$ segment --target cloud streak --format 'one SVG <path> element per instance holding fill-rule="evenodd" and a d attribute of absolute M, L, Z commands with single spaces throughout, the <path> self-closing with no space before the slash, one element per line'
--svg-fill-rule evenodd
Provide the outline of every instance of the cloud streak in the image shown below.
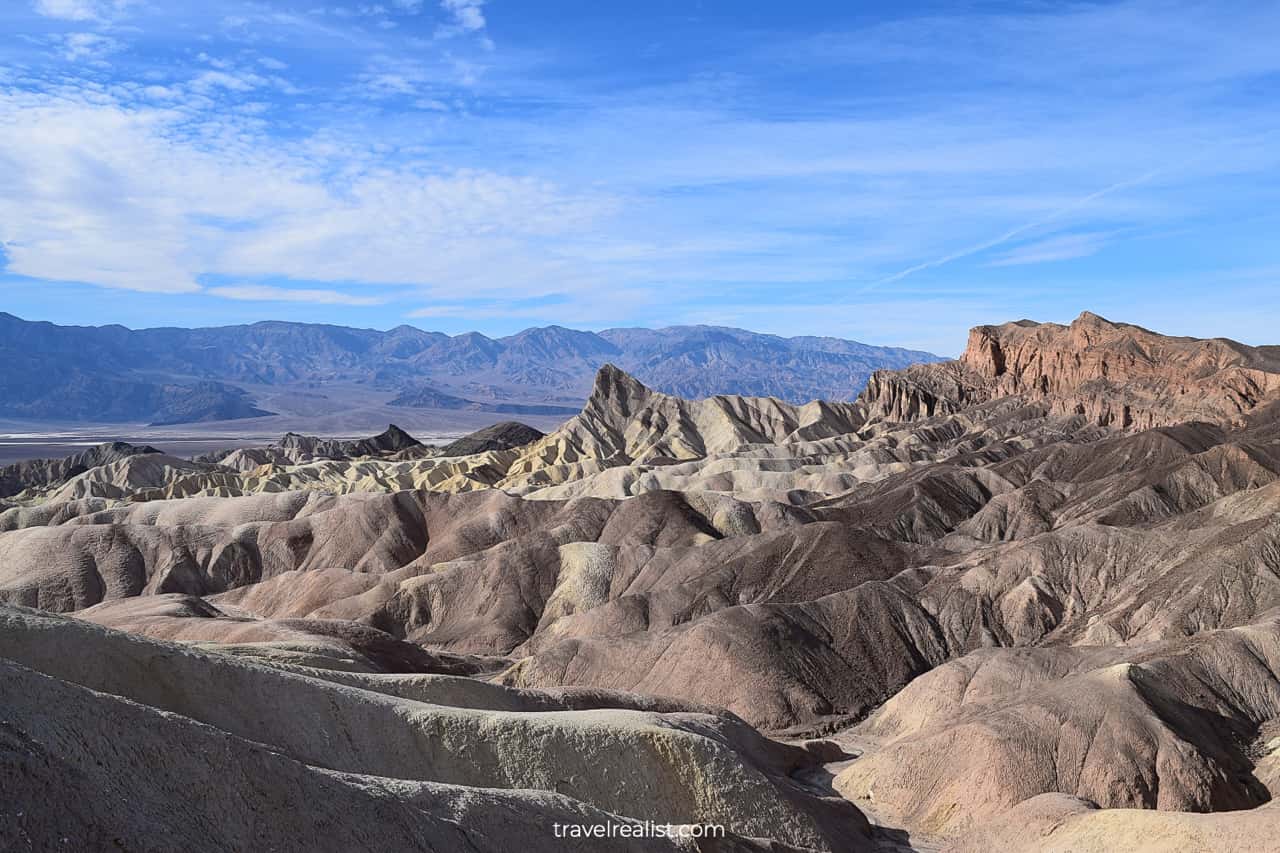
<path fill-rule="evenodd" d="M 1002 267 L 1021 266 L 1070 260 L 1093 256 L 1115 237 L 1113 233 L 1085 233 L 1083 234 L 1066 234 L 1035 241 L 1019 246 L 987 264 L 990 267 Z"/>
<path fill-rule="evenodd" d="M 296 289 L 262 285 L 243 284 L 211 287 L 206 290 L 211 295 L 228 299 L 250 301 L 281 302 L 301 302 L 313 304 L 359 306 L 370 306 L 383 304 L 388 301 L 385 297 L 363 296 L 356 296 L 329 289 Z"/>
<path fill-rule="evenodd" d="M 865 292 L 900 281 L 910 276 L 924 271 L 941 267 L 959 260 L 980 254 L 1008 243 L 1022 235 L 1047 226 L 1110 195 L 1135 188 L 1189 165 L 1190 161 L 1175 166 L 1163 167 L 1146 172 L 1133 178 L 1117 182 L 1076 199 L 1041 216 L 1007 230 L 994 238 L 971 245 L 932 260 L 913 265 L 869 284 L 857 292 Z"/>

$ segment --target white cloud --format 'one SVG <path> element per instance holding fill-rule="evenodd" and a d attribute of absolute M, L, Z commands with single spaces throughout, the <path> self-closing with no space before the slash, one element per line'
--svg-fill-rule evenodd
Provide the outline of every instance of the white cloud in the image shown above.
<path fill-rule="evenodd" d="M 96 4 L 93 0 L 36 0 L 34 7 L 37 13 L 45 16 L 68 20 L 79 21 L 92 20 L 96 18 L 95 8 Z"/>
<path fill-rule="evenodd" d="M 137 0 L 35 0 L 33 7 L 38 14 L 48 17 L 71 21 L 108 21 L 123 12 Z"/>
<path fill-rule="evenodd" d="M 99 60 L 108 55 L 123 49 L 123 45 L 115 39 L 110 37 L 88 32 L 78 32 L 64 35 L 59 40 L 62 56 L 69 61 Z"/>
<path fill-rule="evenodd" d="M 615 285 L 575 294 L 572 299 L 528 300 L 519 297 L 430 304 L 405 313 L 409 319 L 466 319 L 469 323 L 481 320 L 520 320 L 529 325 L 564 324 L 599 327 L 603 324 L 634 322 L 641 311 L 663 295 L 647 288 L 619 287 Z"/>
<path fill-rule="evenodd" d="M 420 81 L 405 74 L 385 72 L 372 72 L 362 76 L 361 83 L 366 94 L 374 98 L 378 98 L 399 95 L 412 95 L 417 93 Z"/>
<path fill-rule="evenodd" d="M 369 59 L 364 68 L 355 76 L 360 94 L 371 99 L 382 99 L 405 95 L 416 96 L 425 101 L 438 101 L 455 86 L 471 87 L 478 81 L 485 70 L 482 66 L 453 57 L 446 57 L 432 62 L 387 55 L 376 55 Z"/>
<path fill-rule="evenodd" d="M 247 92 L 264 85 L 267 81 L 259 75 L 243 72 L 231 72 L 216 70 L 203 72 L 192 80 L 191 85 L 194 90 L 204 92 L 220 88 L 236 92 Z"/>
<path fill-rule="evenodd" d="M 254 129 L 255 117 L 240 119 L 224 108 L 158 107 L 123 103 L 98 93 L 83 96 L 0 93 L 0 242 L 6 250 L 9 274 L 154 292 L 197 292 L 203 275 L 255 280 L 267 278 L 419 286 L 424 296 L 507 294 L 513 286 L 533 294 L 599 286 L 600 280 L 561 251 L 565 240 L 587 231 L 611 209 L 600 199 L 570 194 L 550 182 L 480 170 L 440 171 L 409 163 L 391 164 L 378 140 L 323 142 L 311 139 L 285 144 Z M 240 289 L 238 299 L 277 293 Z"/>
<path fill-rule="evenodd" d="M 294 289 L 271 286 L 246 284 L 211 287 L 205 291 L 212 295 L 235 300 L 255 301 L 298 302 L 317 304 L 363 306 L 372 306 L 386 303 L 386 298 L 357 296 L 330 289 Z"/>
<path fill-rule="evenodd" d="M 482 10 L 485 0 L 441 0 L 440 6 L 450 16 L 451 24 L 441 28 L 440 34 L 445 36 L 468 32 L 478 32 L 484 29 L 487 24 Z"/>
<path fill-rule="evenodd" d="M 474 306 L 462 305 L 435 305 L 412 310 L 406 316 L 412 318 L 451 318 L 476 316 L 476 310 Z"/>
<path fill-rule="evenodd" d="M 558 256 L 557 239 L 586 227 L 606 209 L 600 202 L 566 196 L 551 183 L 481 171 L 460 171 L 445 175 L 420 175 L 400 170 L 374 169 L 319 206 L 288 212 L 229 246 L 221 261 L 225 267 L 242 275 L 267 276 L 287 269 L 295 278 L 429 284 L 433 291 L 457 293 L 508 291 L 514 286 L 535 291 L 564 285 L 570 288 L 581 271 Z"/>

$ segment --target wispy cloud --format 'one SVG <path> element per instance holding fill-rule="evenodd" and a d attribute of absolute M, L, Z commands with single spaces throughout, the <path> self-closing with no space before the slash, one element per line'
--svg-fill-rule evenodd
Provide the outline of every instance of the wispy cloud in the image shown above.
<path fill-rule="evenodd" d="M 258 75 L 244 72 L 236 73 L 219 70 L 204 71 L 192 80 L 190 85 L 193 90 L 200 92 L 207 92 L 213 89 L 221 88 L 237 92 L 248 92 L 265 84 L 266 80 Z"/>
<path fill-rule="evenodd" d="M 482 10 L 485 0 L 441 0 L 441 6 L 449 16 L 451 20 L 451 26 L 460 32 L 474 32 L 482 30 L 486 27 L 486 21 Z"/>
<path fill-rule="evenodd" d="M 388 301 L 385 297 L 363 296 L 353 295 L 330 289 L 296 289 L 271 286 L 246 284 L 210 287 L 206 290 L 211 295 L 234 300 L 275 302 L 301 302 L 315 304 L 361 306 L 369 306 L 383 304 Z"/>
<path fill-rule="evenodd" d="M 288 145 L 263 137 L 253 118 L 211 117 L 205 111 L 125 103 L 100 93 L 83 97 L 0 94 L 0 241 L 6 246 L 9 272 L 37 278 L 160 292 L 195 292 L 200 275 L 269 277 L 417 285 L 434 292 L 463 293 L 588 287 L 581 266 L 567 263 L 560 242 L 610 212 L 608 198 L 569 192 L 549 181 L 478 170 L 436 171 L 421 165 L 388 163 L 376 143 L 324 145 L 310 138 Z M 226 90 L 201 78 L 190 87 L 195 91 Z"/>
<path fill-rule="evenodd" d="M 37 14 L 56 19 L 81 22 L 92 21 L 108 21 L 125 12 L 129 6 L 136 4 L 137 0 L 34 0 L 33 7 Z"/>
<path fill-rule="evenodd" d="M 989 262 L 988 266 L 997 267 L 1029 265 L 1075 259 L 1092 256 L 1102 249 L 1114 237 L 1114 233 L 1085 233 L 1083 234 L 1064 234 L 1030 242 L 1016 248 Z"/>
<path fill-rule="evenodd" d="M 412 310 L 405 315 L 410 318 L 457 318 L 474 317 L 477 313 L 473 305 L 462 304 L 438 305 L 428 306 Z"/>
<path fill-rule="evenodd" d="M 62 54 L 68 61 L 75 62 L 88 60 L 96 61 L 123 49 L 124 45 L 117 39 L 99 34 L 88 32 L 78 32 L 62 35 L 58 40 Z"/>
<path fill-rule="evenodd" d="M 949 253 L 938 258 L 911 266 L 876 281 L 861 289 L 863 291 L 893 283 L 920 272 L 940 267 L 971 256 L 980 254 L 1010 242 L 1021 235 L 1051 224 L 1112 194 L 1137 187 L 1188 164 L 1184 163 L 1177 166 L 1167 166 L 1145 172 L 1133 178 L 1117 182 L 1098 190 L 1070 201 L 1044 215 L 1014 227 L 993 238 Z"/>

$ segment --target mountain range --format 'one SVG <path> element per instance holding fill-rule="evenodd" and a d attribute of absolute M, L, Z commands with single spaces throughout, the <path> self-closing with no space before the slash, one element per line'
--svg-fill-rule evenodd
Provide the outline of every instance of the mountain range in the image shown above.
<path fill-rule="evenodd" d="M 475 332 L 453 336 L 402 325 L 387 331 L 286 322 L 192 329 L 59 326 L 0 313 L 0 416 L 26 420 L 169 424 L 238 420 L 288 412 L 291 390 L 312 409 L 318 396 L 337 394 L 329 408 L 342 406 L 342 393 L 355 393 L 361 401 L 402 408 L 566 417 L 576 412 L 590 390 L 594 374 L 604 363 L 614 363 L 662 391 L 693 397 L 721 394 L 768 395 L 795 402 L 817 399 L 847 400 L 857 396 L 874 370 L 939 360 L 929 353 L 820 337 L 781 337 L 722 327 L 693 326 L 658 329 L 610 329 L 595 333 L 549 325 L 494 339 Z"/>

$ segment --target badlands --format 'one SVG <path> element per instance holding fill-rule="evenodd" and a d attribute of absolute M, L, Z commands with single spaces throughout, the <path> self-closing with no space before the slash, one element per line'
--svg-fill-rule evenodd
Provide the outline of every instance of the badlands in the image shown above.
<path fill-rule="evenodd" d="M 158 850 L 1256 851 L 1280 845 L 1280 551 L 1280 348 L 1166 336 L 1085 313 L 1068 326 L 1023 321 L 974 329 L 961 359 L 874 373 L 857 401 L 804 404 L 729 395 L 691 401 L 655 392 L 613 366 L 601 368 L 585 409 L 549 435 L 510 423 L 444 449 L 426 448 L 398 428 L 357 443 L 288 436 L 277 444 L 188 459 L 118 443 L 65 460 L 0 470 L 0 850 Z M 565 836 L 565 826 L 629 827 L 606 838 Z M 639 837 L 642 827 L 671 824 L 689 831 Z"/>

